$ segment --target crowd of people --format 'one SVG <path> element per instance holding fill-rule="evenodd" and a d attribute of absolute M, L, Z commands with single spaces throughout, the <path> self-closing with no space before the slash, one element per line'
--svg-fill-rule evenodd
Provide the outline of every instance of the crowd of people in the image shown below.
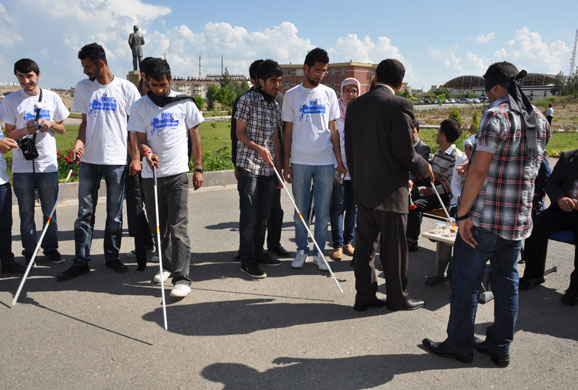
<path fill-rule="evenodd" d="M 321 82 L 328 71 L 329 59 L 327 51 L 316 47 L 305 56 L 303 82 L 281 94 L 282 69 L 271 59 L 254 61 L 249 68 L 251 89 L 234 101 L 231 122 L 232 157 L 239 196 L 239 249 L 235 257 L 243 273 L 258 280 L 267 276 L 262 268 L 282 265 L 276 255 L 286 257 L 292 254 L 281 245 L 283 210 L 280 202 L 282 182 L 292 183 L 296 248 L 290 268 L 302 269 L 311 254 L 319 271 L 329 271 L 324 249 L 331 224 L 332 260 L 341 261 L 344 255 L 353 256 L 356 292 L 354 310 L 361 311 L 386 306 L 391 311 L 423 308 L 425 301 L 409 297 L 408 289 L 408 252 L 417 250 L 423 213 L 445 205 L 459 226 L 451 267 L 452 291 L 447 340 L 440 342 L 423 339 L 424 348 L 435 354 L 471 363 L 474 348 L 488 355 L 497 366 L 507 366 L 518 311 L 518 289 L 528 289 L 543 283 L 548 237 L 560 228 L 578 231 L 578 151 L 564 152 L 548 181 L 535 178 L 543 165 L 545 148 L 550 136 L 551 109 L 547 118 L 523 95 L 519 80 L 525 75 L 509 62 L 492 63 L 484 76 L 489 105 L 483 112 L 479 133 L 464 140 L 462 153 L 455 144 L 462 132 L 459 122 L 451 119 L 442 120 L 436 139 L 436 153 L 419 138 L 419 126 L 410 101 L 397 95 L 406 72 L 402 62 L 390 58 L 377 64 L 371 90 L 361 95 L 361 82 L 351 77 L 342 81 L 339 95 Z M 193 189 L 203 186 L 202 142 L 198 126 L 204 119 L 191 96 L 177 95 L 171 88 L 172 79 L 170 65 L 162 58 L 144 58 L 140 65 L 141 81 L 138 87 L 112 74 L 101 46 L 95 43 L 84 45 L 77 55 L 87 77 L 75 87 L 73 108 L 82 118 L 71 157 L 79 163 L 78 217 L 74 225 L 75 254 L 71 266 L 55 277 L 62 282 L 90 273 L 91 249 L 98 192 L 102 176 L 106 182 L 105 265 L 119 274 L 129 270 L 120 259 L 123 199 L 126 199 L 129 233 L 134 239 L 137 270 L 144 271 L 154 247 L 160 248 L 163 270 L 153 277 L 155 284 L 172 278 L 172 296 L 182 298 L 191 292 L 188 216 L 189 161 L 193 156 Z M 58 249 L 58 228 L 56 214 L 49 218 L 57 197 L 58 185 L 55 133 L 63 133 L 68 111 L 55 93 L 39 87 L 40 69 L 32 59 L 20 59 L 13 68 L 22 89 L 7 96 L 0 106 L 0 120 L 5 123 L 5 135 L 0 132 L 0 153 L 15 149 L 12 166 L 14 191 L 19 207 L 24 262 L 29 263 L 38 241 L 34 219 L 34 193 L 38 190 L 44 222 L 50 225 L 41 246 L 47 259 L 56 264 L 66 261 Z M 0 240 L 2 273 L 23 273 L 25 265 L 16 262 L 11 249 L 12 231 L 12 195 L 5 159 L 0 159 Z M 480 283 L 488 260 L 492 266 L 496 321 L 487 328 L 485 341 L 474 337 L 474 324 Z M 578 304 L 578 270 L 574 271 L 562 302 L 570 306 Z M 379 299 L 375 263 L 378 247 L 386 281 L 386 300 Z M 517 264 L 523 239 L 526 243 L 524 278 L 518 279 Z M 543 197 L 540 188 L 549 195 L 552 205 L 544 211 L 536 205 Z M 314 221 L 315 248 L 310 248 L 307 226 Z"/>

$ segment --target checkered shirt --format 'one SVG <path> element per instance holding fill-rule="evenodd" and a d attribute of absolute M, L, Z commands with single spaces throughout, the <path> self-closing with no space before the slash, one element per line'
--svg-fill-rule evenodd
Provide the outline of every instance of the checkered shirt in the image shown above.
<path fill-rule="evenodd" d="M 544 115 L 535 107 L 538 113 L 537 118 L 537 136 L 538 156 L 534 158 L 526 158 L 526 143 L 521 116 L 516 112 L 510 111 L 510 105 L 507 97 L 503 97 L 491 103 L 483 115 L 480 125 L 477 141 L 476 151 L 485 151 L 493 154 L 486 180 L 470 211 L 472 219 L 475 225 L 508 240 L 520 240 L 526 238 L 530 235 L 532 227 L 531 212 L 535 178 L 539 170 L 544 150 L 550 138 L 550 127 Z"/>
<path fill-rule="evenodd" d="M 266 147 L 270 152 L 273 158 L 275 158 L 274 143 L 274 131 L 278 128 L 282 126 L 280 107 L 276 101 L 267 102 L 259 91 L 250 91 L 240 97 L 237 104 L 237 109 L 234 118 L 243 121 L 247 123 L 246 133 L 249 138 L 258 145 Z M 238 140 L 237 145 L 237 153 L 236 166 L 245 169 L 250 172 L 257 175 L 268 176 L 274 175 L 273 168 L 262 159 L 257 152 Z"/>

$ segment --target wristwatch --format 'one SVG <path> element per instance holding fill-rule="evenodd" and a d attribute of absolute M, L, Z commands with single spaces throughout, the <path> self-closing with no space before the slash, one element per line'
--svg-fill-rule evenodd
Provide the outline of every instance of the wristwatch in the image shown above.
<path fill-rule="evenodd" d="M 196 168 L 195 167 L 194 172 L 203 173 L 203 169 L 201 168 Z"/>

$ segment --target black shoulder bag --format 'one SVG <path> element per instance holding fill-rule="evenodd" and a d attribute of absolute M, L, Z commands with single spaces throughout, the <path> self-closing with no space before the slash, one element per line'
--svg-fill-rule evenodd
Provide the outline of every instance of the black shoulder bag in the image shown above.
<path fill-rule="evenodd" d="M 18 145 L 23 154 L 24 158 L 27 160 L 32 160 L 37 159 L 39 155 L 37 149 L 35 145 L 36 137 L 36 132 L 32 138 L 28 137 L 24 137 L 18 140 Z M 35 121 L 37 124 L 40 117 L 40 109 L 37 105 L 36 110 L 36 114 Z M 42 89 L 40 89 L 39 99 L 38 102 L 40 103 L 42 100 Z M 34 167 L 34 161 L 33 163 L 33 169 Z"/>

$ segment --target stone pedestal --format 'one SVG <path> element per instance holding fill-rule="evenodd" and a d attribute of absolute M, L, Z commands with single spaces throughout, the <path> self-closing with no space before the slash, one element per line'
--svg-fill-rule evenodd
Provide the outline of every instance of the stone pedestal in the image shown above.
<path fill-rule="evenodd" d="M 138 89 L 141 78 L 141 73 L 138 71 L 130 71 L 127 75 L 127 80 L 131 82 L 132 82 Z"/>

